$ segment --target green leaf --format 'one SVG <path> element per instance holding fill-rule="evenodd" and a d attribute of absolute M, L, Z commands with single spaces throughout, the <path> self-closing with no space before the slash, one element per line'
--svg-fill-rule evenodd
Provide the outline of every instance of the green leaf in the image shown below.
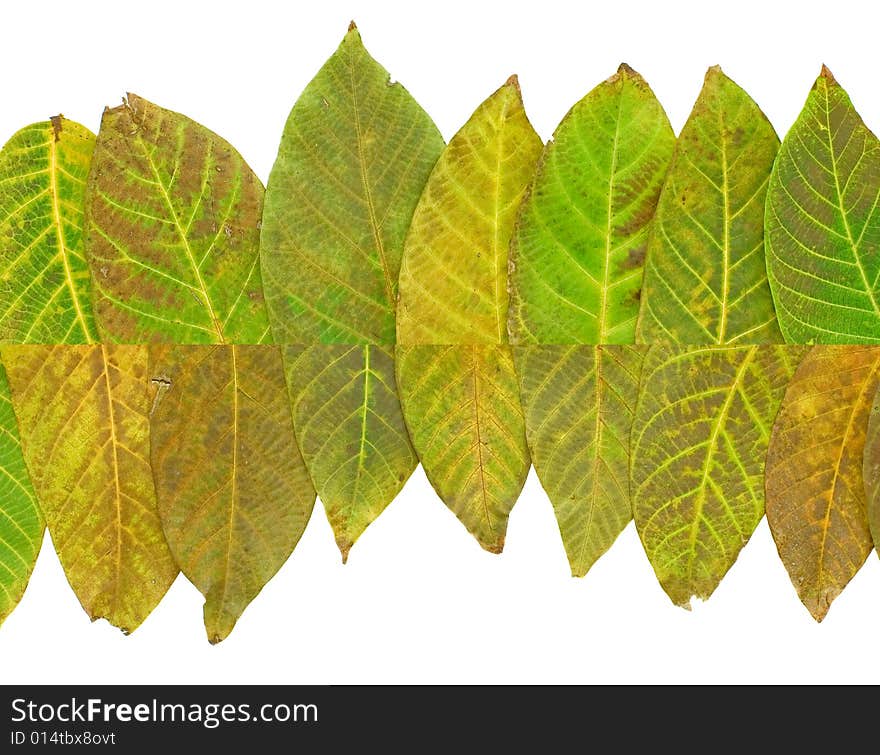
<path fill-rule="evenodd" d="M 345 563 L 353 543 L 396 496 L 418 463 L 406 430 L 395 385 L 394 364 L 390 347 L 377 346 L 315 345 L 282 347 L 296 435 L 305 462 L 326 511 Z"/>
<path fill-rule="evenodd" d="M 38 555 L 45 527 L 42 515 L 38 507 L 22 454 L 18 429 L 11 401 L 5 369 L 0 362 L 0 626 L 18 603 L 25 590 Z"/>
<path fill-rule="evenodd" d="M 847 95 L 824 65 L 803 109 L 784 140 L 771 177 L 766 206 L 767 266 L 780 326 L 787 341 L 798 343 L 880 343 L 880 154 L 880 142 L 864 124 Z"/>
<path fill-rule="evenodd" d="M 258 343 L 268 340 L 268 322 L 263 299 L 258 261 L 259 230 L 264 188 L 238 152 L 225 140 L 183 115 L 163 109 L 131 93 L 121 106 L 104 111 L 87 186 L 85 248 L 91 269 L 94 291 L 94 311 L 102 341 L 135 343 L 148 342 L 185 343 Z"/>
<path fill-rule="evenodd" d="M 573 576 L 584 576 L 595 561 L 609 548 L 632 517 L 629 490 L 629 440 L 645 348 L 628 346 L 557 345 L 516 345 L 513 349 L 522 402 L 525 412 L 525 428 L 532 460 L 539 478 L 553 505 Z"/>
<path fill-rule="evenodd" d="M 162 532 L 149 459 L 149 409 L 146 346 L 4 346 L 2 352 L 20 432 L 24 458 L 64 572 L 84 609 L 92 619 L 104 618 L 127 634 L 137 628 L 156 606 L 178 573 Z"/>
<path fill-rule="evenodd" d="M 437 162 L 416 209 L 407 238 L 401 270 L 398 318 L 397 379 L 406 424 L 426 474 L 440 496 L 487 551 L 502 551 L 509 512 L 517 500 L 529 468 L 529 458 L 511 351 L 507 344 L 507 252 L 518 205 L 532 179 L 542 143 L 526 117 L 517 80 L 513 77 L 483 103 L 451 141 Z"/>
<path fill-rule="evenodd" d="M 91 284 L 83 250 L 83 206 L 85 186 L 95 142 L 94 134 L 78 123 L 57 116 L 48 121 L 32 124 L 15 133 L 0 153 L 0 270 L 0 341 L 22 343 L 93 343 L 97 336 L 91 305 Z"/>
<path fill-rule="evenodd" d="M 155 397 L 150 415 L 151 459 L 163 529 L 172 552 L 182 571 L 205 596 L 204 620 L 209 639 L 213 644 L 226 638 L 244 610 L 288 558 L 305 530 L 316 496 L 295 440 L 287 398 L 281 355 L 276 346 L 225 346 L 152 346 L 149 371 Z"/>
<path fill-rule="evenodd" d="M 676 140 L 664 110 L 643 78 L 623 63 L 616 74 L 581 99 L 562 120 L 544 151 L 531 191 L 522 204 L 510 250 L 511 298 L 509 327 L 512 343 L 633 343 L 648 231 Z"/>
<path fill-rule="evenodd" d="M 499 344 L 507 342 L 507 273 L 508 249 L 518 205 L 532 178 L 543 145 L 527 118 L 515 76 L 486 100 L 453 138 L 435 166 L 413 216 L 401 266 L 397 337 L 401 344 Z"/>
<path fill-rule="evenodd" d="M 802 351 L 795 346 L 683 347 L 657 345 L 650 347 L 645 359 L 631 442 L 631 490 L 634 518 L 644 548 L 660 583 L 673 602 L 687 608 L 693 595 L 706 600 L 732 565 L 764 514 L 764 465 L 772 425 L 787 382 Z"/>
<path fill-rule="evenodd" d="M 340 46 L 305 89 L 290 114 L 268 183 L 261 241 L 261 255 L 266 299 L 276 343 L 394 343 L 398 275 L 405 233 L 423 185 L 443 147 L 442 137 L 429 117 L 400 83 L 391 83 L 389 73 L 367 53 L 353 24 Z"/>
<path fill-rule="evenodd" d="M 767 519 L 781 558 L 803 603 L 818 622 L 824 618 L 832 602 L 859 569 L 873 548 L 866 508 L 863 468 L 868 418 L 880 379 L 880 348 L 861 346 L 818 346 L 811 349 L 800 364 L 787 389 L 772 432 L 766 467 Z"/>
<path fill-rule="evenodd" d="M 509 514 L 517 500 L 528 473 L 529 462 L 524 423 L 510 346 L 472 345 L 421 345 L 397 347 L 397 364 L 401 401 L 413 443 L 429 480 L 440 497 L 486 550 L 499 554 L 503 548 Z"/>
<path fill-rule="evenodd" d="M 780 143 L 771 124 L 748 94 L 723 74 L 717 66 L 707 71 L 704 86 L 677 142 L 674 159 L 660 198 L 648 247 L 637 340 L 642 343 L 718 344 L 783 342 L 772 303 L 764 256 L 764 202 L 771 169 Z"/>

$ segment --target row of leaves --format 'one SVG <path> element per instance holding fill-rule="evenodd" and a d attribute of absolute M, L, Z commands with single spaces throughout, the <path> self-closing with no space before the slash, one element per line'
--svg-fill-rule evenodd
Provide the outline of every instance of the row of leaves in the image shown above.
<path fill-rule="evenodd" d="M 41 521 L 28 490 L 17 437 L 62 563 L 88 611 L 130 631 L 144 619 L 179 566 L 205 593 L 208 634 L 219 640 L 297 541 L 318 490 L 343 554 L 397 494 L 419 459 L 438 493 L 486 549 L 497 553 L 531 460 L 555 508 L 574 574 L 584 574 L 634 514 L 647 551 L 666 591 L 679 603 L 710 594 L 764 513 L 764 465 L 775 412 L 804 347 L 780 343 L 879 343 L 880 145 L 825 68 L 783 144 L 755 102 L 714 67 L 678 140 L 647 82 L 625 65 L 573 106 L 545 147 L 528 121 L 515 77 L 490 96 L 446 146 L 428 115 L 367 53 L 354 27 L 293 106 L 266 190 L 231 145 L 195 122 L 130 94 L 122 106 L 105 111 L 98 136 L 61 117 L 19 131 L 0 152 L 0 342 L 104 345 L 4 348 L 13 406 L 7 409 L 9 492 L 2 498 L 3 543 Z M 800 594 L 818 619 L 870 548 L 861 473 L 861 447 L 850 436 L 864 427 L 875 386 L 856 366 L 838 377 L 860 376 L 858 404 L 841 388 L 817 423 L 843 412 L 847 453 L 825 457 L 838 439 L 813 428 L 778 464 L 792 476 L 780 496 L 802 485 L 790 541 L 773 529 Z M 805 396 L 791 424 L 808 427 L 817 367 L 875 358 L 873 348 L 849 346 L 833 358 L 820 346 L 803 361 Z M 25 546 L 0 552 L 11 608 L 33 563 Z"/>

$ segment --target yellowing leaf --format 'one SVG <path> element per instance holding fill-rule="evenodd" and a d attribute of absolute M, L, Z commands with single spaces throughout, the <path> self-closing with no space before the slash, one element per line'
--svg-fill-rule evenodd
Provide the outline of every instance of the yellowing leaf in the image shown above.
<path fill-rule="evenodd" d="M 277 344 L 353 343 L 394 343 L 397 284 L 404 237 L 424 182 L 443 147 L 443 140 L 434 123 L 400 83 L 391 83 L 389 73 L 367 53 L 353 24 L 339 47 L 305 89 L 290 113 L 268 183 L 261 241 L 262 265 L 266 298 Z"/>
<path fill-rule="evenodd" d="M 631 491 L 634 517 L 640 538 L 660 584 L 675 604 L 688 608 L 692 596 L 707 600 L 734 562 L 764 514 L 764 465 L 773 420 L 801 350 L 791 346 L 679 347 L 656 345 L 649 349 L 644 364 L 631 441 Z"/>
<path fill-rule="evenodd" d="M 787 341 L 797 343 L 877 343 L 880 339 L 880 141 L 864 124 L 846 93 L 824 66 L 799 116 L 785 138 L 771 176 L 766 205 L 767 266 L 780 326 Z"/>
<path fill-rule="evenodd" d="M 452 140 L 437 162 L 417 207 L 406 242 L 401 272 L 398 316 L 397 379 L 404 415 L 415 447 L 427 475 L 438 494 L 486 549 L 498 553 L 503 546 L 508 515 L 519 495 L 530 465 L 511 351 L 507 343 L 507 253 L 517 207 L 533 175 L 542 144 L 526 116 L 517 82 L 514 76 L 480 106 Z"/>
<path fill-rule="evenodd" d="M 152 463 L 162 525 L 170 547 L 180 568 L 205 596 L 204 624 L 212 644 L 229 635 L 241 613 L 288 558 L 306 527 L 316 495 L 295 442 L 280 353 L 276 346 L 152 346 L 149 372 L 155 393 L 150 418 Z"/>
<path fill-rule="evenodd" d="M 92 619 L 104 618 L 127 634 L 142 624 L 178 574 L 161 529 L 149 459 L 149 409 L 146 346 L 5 346 L 2 351 L 21 435 L 22 449 L 37 496 L 64 571 L 81 604 Z"/>
<path fill-rule="evenodd" d="M 510 349 L 489 345 L 418 345 L 397 347 L 397 365 L 401 390 L 401 401 L 413 442 L 429 480 L 440 497 L 486 550 L 499 554 L 504 546 L 508 516 L 520 493 L 529 469 L 524 424 Z"/>
<path fill-rule="evenodd" d="M 259 343 L 268 340 L 268 323 L 262 293 L 258 258 L 263 186 L 239 154 L 227 141 L 183 115 L 163 109 L 131 93 L 121 106 L 104 111 L 87 186 L 85 249 L 92 272 L 95 314 L 102 341 L 134 343 L 151 342 L 188 343 Z"/>
<path fill-rule="evenodd" d="M 643 78 L 624 63 L 616 74 L 585 95 L 566 115 L 545 148 L 533 186 L 521 205 L 510 251 L 510 330 L 512 343 L 633 343 L 648 232 L 676 139 L 663 108 Z"/>
<path fill-rule="evenodd" d="M 533 345 L 513 348 L 525 418 L 525 429 L 532 460 L 539 478 L 554 508 L 573 576 L 583 576 L 597 559 L 609 548 L 632 517 L 629 486 L 630 435 L 645 347 L 572 345 Z"/>
<path fill-rule="evenodd" d="M 357 538 L 397 495 L 418 463 L 407 433 L 395 388 L 394 367 L 390 348 L 376 345 L 282 346 L 298 443 L 332 527 L 344 561 Z"/>
<path fill-rule="evenodd" d="M 870 531 L 874 544 L 875 549 L 880 553 L 880 390 L 875 394 L 868 421 L 863 459 L 863 474 L 866 497 L 866 505 Z"/>
<path fill-rule="evenodd" d="M 17 605 L 27 585 L 39 552 L 45 527 L 42 515 L 36 501 L 22 454 L 16 420 L 11 402 L 5 370 L 0 362 L 0 626 Z"/>
<path fill-rule="evenodd" d="M 29 125 L 13 135 L 0 152 L 0 330 L 0 341 L 18 343 L 90 343 L 96 341 L 96 330 L 91 307 L 91 285 L 83 248 L 83 202 L 86 182 L 95 142 L 94 134 L 78 123 L 57 116 L 48 121 Z"/>
<path fill-rule="evenodd" d="M 787 389 L 775 423 L 767 456 L 766 485 L 768 521 L 781 558 L 803 603 L 817 621 L 822 621 L 833 601 L 859 569 L 871 551 L 872 541 L 867 517 L 862 466 L 869 415 L 880 378 L 880 348 L 861 346 L 814 346 L 800 364 Z"/>
<path fill-rule="evenodd" d="M 639 343 L 722 344 L 778 343 L 782 341 L 773 306 L 764 259 L 764 199 L 779 141 L 771 124 L 748 94 L 714 66 L 707 71 L 704 86 L 676 145 L 674 158 L 658 204 L 648 249 L 637 336 Z"/>

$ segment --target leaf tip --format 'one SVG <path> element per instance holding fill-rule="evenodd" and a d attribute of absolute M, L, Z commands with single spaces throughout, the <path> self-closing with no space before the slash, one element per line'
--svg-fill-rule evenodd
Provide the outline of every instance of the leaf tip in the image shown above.
<path fill-rule="evenodd" d="M 348 27 L 348 33 L 354 32 L 358 31 L 357 26 L 354 20 L 351 20 Z"/>
<path fill-rule="evenodd" d="M 515 89 L 517 93 L 521 94 L 521 89 L 518 78 L 518 74 L 513 74 L 505 81 L 505 86 L 510 86 Z"/>
<path fill-rule="evenodd" d="M 63 124 L 64 116 L 61 114 L 49 117 L 54 137 L 54 143 L 60 141 L 60 136 L 63 129 Z"/>
<path fill-rule="evenodd" d="M 824 81 L 827 85 L 832 86 L 837 86 L 838 84 L 834 76 L 826 64 L 823 63 L 821 69 L 820 74 L 817 81 Z"/>
<path fill-rule="evenodd" d="M 624 76 L 628 78 L 636 78 L 641 76 L 630 65 L 625 62 L 621 62 L 617 70 L 618 76 Z"/>

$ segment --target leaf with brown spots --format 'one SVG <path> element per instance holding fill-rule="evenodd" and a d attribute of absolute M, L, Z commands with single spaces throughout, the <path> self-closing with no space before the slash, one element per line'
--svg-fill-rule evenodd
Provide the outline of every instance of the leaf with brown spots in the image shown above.
<path fill-rule="evenodd" d="M 85 201 L 85 248 L 93 279 L 95 315 L 101 340 L 128 343 L 260 343 L 270 341 L 259 267 L 259 234 L 264 188 L 238 152 L 225 140 L 187 117 L 159 107 L 131 93 L 122 105 L 104 111 L 87 185 Z"/>
<path fill-rule="evenodd" d="M 150 348 L 150 373 L 154 396 L 150 417 L 151 457 L 162 524 L 168 543 L 181 570 L 205 596 L 204 618 L 207 635 L 213 644 L 228 636 L 243 611 L 288 558 L 302 535 L 312 510 L 316 495 L 294 438 L 280 351 L 274 345 L 220 345 L 216 346 L 154 346 Z"/>
<path fill-rule="evenodd" d="M 138 627 L 161 599 L 178 573 L 162 532 L 149 459 L 149 409 L 146 346 L 15 346 L 3 346 L 3 355 L 21 435 L 22 449 L 35 491 L 64 571 L 82 606 L 92 619 L 104 618 L 127 634 Z"/>
<path fill-rule="evenodd" d="M 814 346 L 800 364 L 788 387 L 772 432 L 766 467 L 766 505 L 768 522 L 782 560 L 802 602 L 817 621 L 823 620 L 832 602 L 861 567 L 873 547 L 867 518 L 863 469 L 869 415 L 880 378 L 880 346 Z"/>

